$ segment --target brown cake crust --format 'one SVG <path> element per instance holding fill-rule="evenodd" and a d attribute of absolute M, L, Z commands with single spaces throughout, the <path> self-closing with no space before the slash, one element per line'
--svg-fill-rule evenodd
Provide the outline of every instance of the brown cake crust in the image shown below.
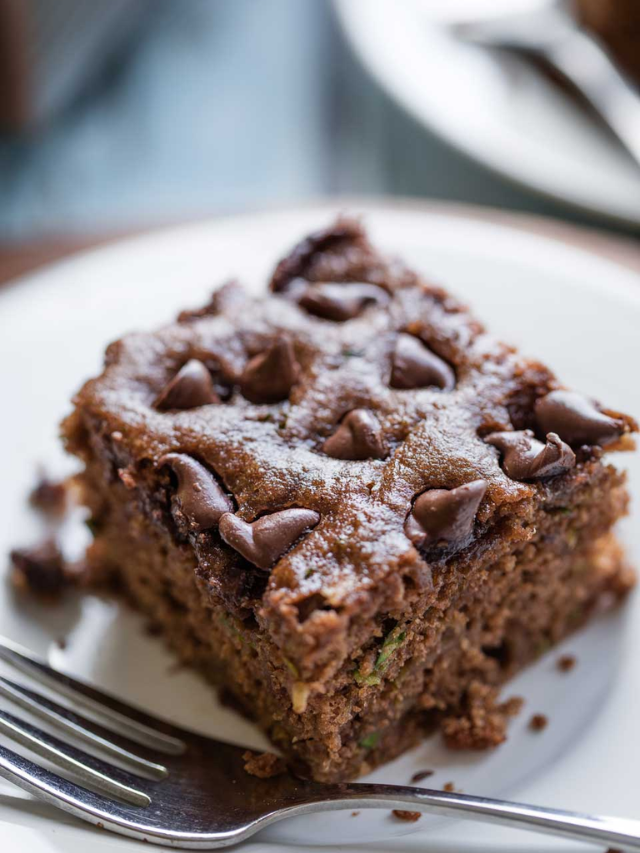
<path fill-rule="evenodd" d="M 133 601 L 154 619 L 180 654 L 229 687 L 255 714 L 277 743 L 319 779 L 354 777 L 412 744 L 427 728 L 442 720 L 451 743 L 489 745 L 501 741 L 508 712 L 495 702 L 495 686 L 585 619 L 606 592 L 623 593 L 629 586 L 626 566 L 609 529 L 627 507 L 623 476 L 602 461 L 599 443 L 570 447 L 558 437 L 553 476 L 524 482 L 508 477 L 502 451 L 484 439 L 496 433 L 528 430 L 515 470 L 526 473 L 545 448 L 541 417 L 568 424 L 565 399 L 548 396 L 562 387 L 548 369 L 493 339 L 460 302 L 373 250 L 358 222 L 344 220 L 304 241 L 276 268 L 269 296 L 252 300 L 235 283 L 219 290 L 206 308 L 181 314 L 178 322 L 156 333 L 130 335 L 108 347 L 104 373 L 84 386 L 63 429 L 68 448 L 87 463 L 80 482 L 98 534 L 89 555 L 97 578 L 115 574 Z M 452 495 L 480 482 L 472 512 L 431 536 L 417 499 L 422 495 L 437 497 L 439 514 L 451 512 Z M 628 447 L 634 420 L 590 403 L 579 427 L 604 429 L 604 449 Z M 196 360 L 206 368 L 205 405 Z M 165 408 L 168 386 L 177 408 Z M 177 465 L 174 454 L 196 462 Z M 219 521 L 225 511 L 237 522 Z M 184 406 L 195 393 L 198 405 Z"/>

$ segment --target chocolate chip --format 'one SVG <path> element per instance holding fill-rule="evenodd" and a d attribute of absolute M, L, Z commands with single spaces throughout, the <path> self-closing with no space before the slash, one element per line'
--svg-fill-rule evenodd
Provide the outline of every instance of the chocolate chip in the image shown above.
<path fill-rule="evenodd" d="M 287 398 L 299 374 L 299 367 L 291 343 L 285 339 L 280 339 L 265 351 L 255 356 L 247 363 L 240 380 L 240 385 L 243 396 L 250 401 L 256 403 L 274 403 Z"/>
<path fill-rule="evenodd" d="M 300 242 L 287 257 L 280 261 L 273 275 L 269 288 L 274 292 L 281 292 L 287 289 L 294 279 L 304 277 L 313 263 L 314 259 L 328 252 L 334 252 L 352 246 L 359 246 L 363 248 L 368 246 L 362 226 L 356 220 L 341 218 L 327 228 L 313 233 Z"/>
<path fill-rule="evenodd" d="M 423 547 L 441 542 L 457 545 L 461 544 L 471 535 L 478 508 L 487 488 L 486 480 L 480 479 L 450 490 L 437 489 L 428 490 L 418 496 L 405 523 L 405 533 L 417 547 Z"/>
<path fill-rule="evenodd" d="M 172 508 L 179 524 L 185 518 L 189 528 L 197 532 L 209 529 L 217 525 L 222 514 L 233 510 L 232 500 L 224 491 L 211 472 L 202 464 L 186 454 L 170 453 L 163 456 L 159 461 L 159 466 L 168 465 L 176 475 L 178 482 L 178 489 L 172 500 Z"/>
<path fill-rule="evenodd" d="M 215 403 L 219 403 L 220 399 L 215 391 L 211 375 L 204 364 L 196 359 L 191 359 L 184 365 L 166 386 L 157 398 L 153 406 L 160 410 L 167 410 L 171 409 L 184 410 Z"/>
<path fill-rule="evenodd" d="M 219 531 L 224 541 L 252 563 L 262 569 L 269 569 L 294 543 L 304 531 L 317 525 L 321 516 L 315 511 L 297 508 L 291 508 L 260 517 L 252 523 L 248 523 L 227 511 L 220 519 Z"/>
<path fill-rule="evenodd" d="M 343 322 L 355 318 L 367 305 L 378 304 L 388 301 L 388 294 L 381 288 L 374 285 L 363 283 L 341 283 L 321 282 L 317 283 L 297 282 L 291 282 L 291 289 L 292 296 L 300 306 L 312 314 L 325 319 L 339 322 Z"/>
<path fill-rule="evenodd" d="M 514 480 L 523 481 L 548 478 L 561 474 L 574 467 L 576 460 L 574 451 L 554 433 L 547 433 L 546 444 L 536 439 L 531 430 L 510 432 L 506 431 L 493 433 L 484 438 L 487 443 L 497 448 L 502 453 L 502 467 L 507 476 Z"/>
<path fill-rule="evenodd" d="M 451 367 L 414 336 L 402 333 L 398 335 L 392 359 L 392 369 L 390 383 L 392 387 L 400 389 L 411 389 L 434 386 L 444 390 L 452 390 L 455 386 L 455 376 Z"/>
<path fill-rule="evenodd" d="M 578 393 L 564 390 L 556 390 L 537 400 L 535 407 L 535 413 L 538 425 L 544 433 L 555 432 L 567 443 L 574 446 L 593 445 L 606 445 L 618 439 L 625 431 L 624 421 L 606 415 L 600 410 L 595 402 Z"/>
<path fill-rule="evenodd" d="M 386 450 L 382 436 L 380 425 L 375 415 L 366 409 L 354 409 L 346 415 L 334 433 L 326 439 L 322 446 L 323 452 L 336 459 L 351 460 L 380 459 L 386 457 Z"/>

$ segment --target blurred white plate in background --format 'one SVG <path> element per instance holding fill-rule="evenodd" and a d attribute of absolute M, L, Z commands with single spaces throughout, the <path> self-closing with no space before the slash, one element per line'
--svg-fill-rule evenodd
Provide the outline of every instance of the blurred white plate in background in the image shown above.
<path fill-rule="evenodd" d="M 366 67 L 390 95 L 407 109 L 421 124 L 476 161 L 526 188 L 607 218 L 640 226 L 640 168 L 607 131 L 554 83 L 519 56 L 466 45 L 449 36 L 443 26 L 447 20 L 456 20 L 538 5 L 542 0 L 349 0 L 333 0 L 347 37 Z"/>
<path fill-rule="evenodd" d="M 640 279 L 630 272 L 584 252 L 500 226 L 420 210 L 420 205 L 399 206 L 354 202 L 231 218 L 154 233 L 81 255 L 0 290 L 0 377 L 5 416 L 0 421 L 0 446 L 3 450 L 0 498 L 0 569 L 10 548 L 37 538 L 39 521 L 25 503 L 39 461 L 58 474 L 70 467 L 59 446 L 57 423 L 68 410 L 71 395 L 85 379 L 100 369 L 105 344 L 131 329 L 149 329 L 174 317 L 181 308 L 203 304 L 215 284 L 237 275 L 250 289 L 260 293 L 277 258 L 309 231 L 328 224 L 340 208 L 363 214 L 373 240 L 467 300 L 498 335 L 549 362 L 566 382 L 589 391 L 612 407 L 640 415 L 640 388 L 635 371 L 640 360 Z M 508 685 L 504 694 L 525 696 L 525 711 L 512 723 L 508 743 L 488 753 L 457 753 L 446 750 L 437 736 L 371 775 L 370 780 L 407 784 L 414 772 L 427 768 L 437 771 L 428 782 L 438 789 L 450 781 L 466 792 L 574 809 L 634 817 L 637 807 L 636 769 L 640 760 L 636 713 L 640 684 L 640 596 L 634 596 L 622 610 L 595 621 Z M 143 618 L 91 596 L 56 607 L 16 600 L 0 578 L 0 632 L 49 657 L 54 665 L 63 667 L 172 720 L 207 733 L 259 748 L 267 743 L 247 721 L 216 703 L 213 690 L 191 671 L 175 668 L 175 661 L 158 639 L 145 635 Z M 351 852 L 376 851 L 451 853 L 501 853 L 582 850 L 586 848 L 494 827 L 424 816 L 416 825 L 394 820 L 388 811 L 362 812 L 355 818 L 345 811 L 279 823 L 242 849 L 243 853 L 288 853 L 326 844 L 352 844 Z M 0 850 L 36 853 L 135 853 L 142 845 L 96 830 L 0 781 Z M 636 516 L 623 526 L 623 537 L 636 563 L 640 565 L 640 529 Z M 629 470 L 638 508 L 640 459 L 633 457 L 619 459 Z M 526 724 L 535 711 L 547 714 L 551 723 L 543 733 L 531 733 Z M 562 652 L 578 655 L 575 671 L 560 675 L 555 663 Z M 63 651 L 55 642 L 62 635 L 68 643 Z"/>

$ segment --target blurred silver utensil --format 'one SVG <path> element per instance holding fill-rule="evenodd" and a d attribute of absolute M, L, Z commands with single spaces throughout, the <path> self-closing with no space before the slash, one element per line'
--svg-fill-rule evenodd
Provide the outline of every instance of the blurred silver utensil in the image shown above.
<path fill-rule="evenodd" d="M 640 853 L 640 825 L 638 821 L 582 814 L 455 793 L 412 787 L 358 783 L 324 784 L 302 780 L 286 772 L 264 780 L 244 772 L 244 749 L 197 735 L 145 713 L 56 670 L 6 638 L 0 637 L 0 660 L 90 715 L 85 716 L 23 685 L 0 676 L 0 698 L 61 732 L 58 737 L 4 710 L 0 710 L 0 735 L 61 770 L 59 774 L 0 743 L 0 775 L 37 797 L 99 827 L 159 845 L 203 850 L 224 847 L 245 840 L 262 828 L 284 818 L 339 809 L 385 808 L 414 810 L 507 825 L 606 846 L 611 845 Z"/>
<path fill-rule="evenodd" d="M 457 36 L 465 41 L 481 46 L 503 48 L 529 53 L 543 59 L 556 69 L 579 90 L 586 100 L 596 111 L 635 160 L 640 166 L 640 94 L 619 70 L 597 38 L 580 27 L 576 17 L 572 0 L 551 0 L 537 8 L 488 19 L 452 23 L 449 28 Z"/>

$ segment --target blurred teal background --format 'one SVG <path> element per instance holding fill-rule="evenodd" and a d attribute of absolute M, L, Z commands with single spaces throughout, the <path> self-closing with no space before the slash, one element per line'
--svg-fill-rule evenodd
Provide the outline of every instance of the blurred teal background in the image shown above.
<path fill-rule="evenodd" d="M 477 166 L 419 127 L 381 92 L 352 55 L 341 34 L 328 0 L 157 0 L 149 5 L 140 0 L 136 25 L 87 85 L 49 120 L 27 133 L 0 135 L 0 241 L 111 231 L 334 194 L 387 194 L 435 197 L 552 214 L 580 222 L 584 217 L 517 188 Z"/>

